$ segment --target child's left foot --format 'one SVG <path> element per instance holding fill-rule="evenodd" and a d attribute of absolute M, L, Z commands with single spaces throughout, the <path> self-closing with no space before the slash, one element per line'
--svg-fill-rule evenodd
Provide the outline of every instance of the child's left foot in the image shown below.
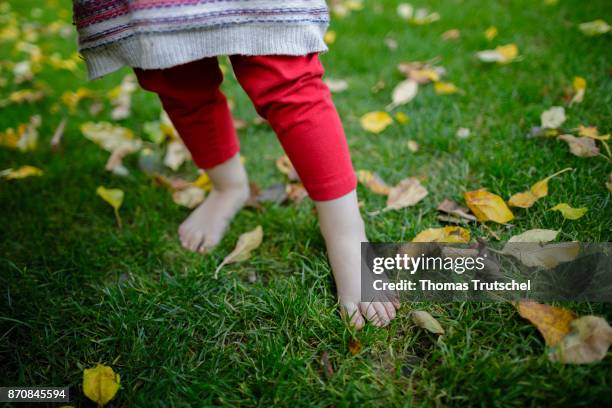
<path fill-rule="evenodd" d="M 325 239 L 329 258 L 337 288 L 339 301 L 342 314 L 349 317 L 352 325 L 359 329 L 363 327 L 366 319 L 379 327 L 386 326 L 396 315 L 396 310 L 400 305 L 396 299 L 390 299 L 384 302 L 364 302 L 361 298 L 361 242 L 367 242 L 364 226 L 359 210 L 355 191 L 332 201 L 315 202 L 319 216 L 321 231 Z"/>

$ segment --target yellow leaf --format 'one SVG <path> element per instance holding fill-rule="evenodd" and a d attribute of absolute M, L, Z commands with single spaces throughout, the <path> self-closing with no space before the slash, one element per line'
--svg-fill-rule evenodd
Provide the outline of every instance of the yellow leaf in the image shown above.
<path fill-rule="evenodd" d="M 96 194 L 113 207 L 116 220 L 119 227 L 122 225 L 118 210 L 122 204 L 124 197 L 124 192 L 119 189 L 107 189 L 103 186 L 99 186 L 96 191 Z"/>
<path fill-rule="evenodd" d="M 521 300 L 516 305 L 518 311 L 521 316 L 531 322 L 540 332 L 544 338 L 547 346 L 556 346 L 570 331 L 570 323 L 575 319 L 575 315 L 571 311 L 561 308 L 526 300 Z"/>
<path fill-rule="evenodd" d="M 577 364 L 587 364 L 603 360 L 606 357 L 610 344 L 612 344 L 612 329 L 605 319 L 595 316 L 584 316 L 574 320 L 570 324 L 572 331 L 563 338 L 556 348 L 549 353 L 549 359 L 552 361 L 558 361 L 562 363 Z"/>
<path fill-rule="evenodd" d="M 578 91 L 586 89 L 587 84 L 586 80 L 583 77 L 577 76 L 573 78 L 573 87 L 575 91 Z"/>
<path fill-rule="evenodd" d="M 571 168 L 566 168 L 544 179 L 537 182 L 527 191 L 515 194 L 507 201 L 509 206 L 524 208 L 529 208 L 539 199 L 548 195 L 548 181 L 554 177 L 564 172 L 572 170 Z"/>
<path fill-rule="evenodd" d="M 493 40 L 498 34 L 498 29 L 494 26 L 490 26 L 485 32 L 484 34 L 485 38 L 489 41 Z"/>
<path fill-rule="evenodd" d="M 442 228 L 433 228 L 427 229 L 419 233 L 411 242 L 432 242 L 455 243 L 468 243 L 470 239 L 470 231 L 464 228 L 453 226 L 449 226 Z"/>
<path fill-rule="evenodd" d="M 585 35 L 590 36 L 596 36 L 601 35 L 607 33 L 611 30 L 611 26 L 607 24 L 604 20 L 598 19 L 593 21 L 580 24 L 579 28 Z"/>
<path fill-rule="evenodd" d="M 358 170 L 357 174 L 359 182 L 368 188 L 373 192 L 377 194 L 384 195 L 388 195 L 391 189 L 378 174 L 371 172 L 367 170 Z"/>
<path fill-rule="evenodd" d="M 360 121 L 362 128 L 368 131 L 376 134 L 380 133 L 386 129 L 389 125 L 393 123 L 391 116 L 387 112 L 381 111 L 377 111 L 375 112 L 371 112 L 366 114 L 361 117 Z"/>
<path fill-rule="evenodd" d="M 428 331 L 435 334 L 444 334 L 445 332 L 439 322 L 432 316 L 428 312 L 424 311 L 416 310 L 411 312 L 411 316 L 413 321 L 417 326 L 427 330 Z"/>
<path fill-rule="evenodd" d="M 606 141 L 610 139 L 610 135 L 609 134 L 603 135 L 599 135 L 598 128 L 594 126 L 589 127 L 585 127 L 581 125 L 578 128 L 578 132 L 579 136 L 584 137 L 588 137 L 596 140 L 603 141 L 601 142 Z"/>
<path fill-rule="evenodd" d="M 100 407 L 105 405 L 114 398 L 120 386 L 120 375 L 114 372 L 112 368 L 97 363 L 96 367 L 84 370 L 83 375 L 83 392 L 89 399 L 97 403 Z"/>
<path fill-rule="evenodd" d="M 387 200 L 385 211 L 390 210 L 395 210 L 415 205 L 427 196 L 428 192 L 421 184 L 417 178 L 413 177 L 410 177 L 403 180 L 397 185 L 391 188 Z"/>
<path fill-rule="evenodd" d="M 444 82 L 435 82 L 434 85 L 434 89 L 437 95 L 444 95 L 457 93 L 459 89 L 452 83 Z"/>
<path fill-rule="evenodd" d="M 549 211 L 559 211 L 565 219 L 576 220 L 580 218 L 585 215 L 589 208 L 584 207 L 578 208 L 574 208 L 566 203 L 560 203 L 555 206 L 549 209 Z"/>
<path fill-rule="evenodd" d="M 440 77 L 439 72 L 433 69 L 425 68 L 421 69 L 415 69 L 409 71 L 409 77 L 414 81 L 420 84 L 426 84 L 424 83 L 439 81 Z"/>
<path fill-rule="evenodd" d="M 336 41 L 337 35 L 335 31 L 327 31 L 324 36 L 324 42 L 329 45 L 333 44 Z"/>
<path fill-rule="evenodd" d="M 502 198 L 494 194 L 484 190 L 477 190 L 464 193 L 464 198 L 469 208 L 480 221 L 484 222 L 489 220 L 499 223 L 507 223 L 515 217 L 505 203 Z"/>
<path fill-rule="evenodd" d="M 243 261 L 249 259 L 252 251 L 259 247 L 263 239 L 263 228 L 259 225 L 251 231 L 241 234 L 235 248 L 231 253 L 227 255 L 215 271 L 214 276 L 216 280 L 219 270 L 226 264 Z"/>
<path fill-rule="evenodd" d="M 395 117 L 396 121 L 400 124 L 402 125 L 406 124 L 410 122 L 410 120 L 409 116 L 402 112 L 396 112 Z"/>
<path fill-rule="evenodd" d="M 26 165 L 16 169 L 9 168 L 0 172 L 0 177 L 3 177 L 8 180 L 17 179 L 22 179 L 27 177 L 36 176 L 41 176 L 44 172 L 39 168 L 32 166 Z"/>
<path fill-rule="evenodd" d="M 212 188 L 212 182 L 206 172 L 203 172 L 193 183 L 193 185 L 200 188 L 205 191 L 210 191 Z"/>
<path fill-rule="evenodd" d="M 482 61 L 487 62 L 496 62 L 499 64 L 506 64 L 514 61 L 518 56 L 518 47 L 514 44 L 508 44 L 499 46 L 492 50 L 487 50 L 481 51 L 476 54 L 478 58 Z"/>
<path fill-rule="evenodd" d="M 97 195 L 98 195 L 115 209 L 118 210 L 122 204 L 124 197 L 124 192 L 119 189 L 108 189 L 102 186 L 99 186 L 96 191 Z"/>
<path fill-rule="evenodd" d="M 518 47 L 514 44 L 509 44 L 496 47 L 496 51 L 503 57 L 499 62 L 503 64 L 511 62 L 517 58 L 518 54 Z"/>

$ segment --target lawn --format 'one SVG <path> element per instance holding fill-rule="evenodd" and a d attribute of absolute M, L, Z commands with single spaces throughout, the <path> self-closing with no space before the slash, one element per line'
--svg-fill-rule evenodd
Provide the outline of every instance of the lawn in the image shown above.
<path fill-rule="evenodd" d="M 242 210 L 218 249 L 206 256 L 184 251 L 177 240 L 176 228 L 189 211 L 173 203 L 171 195 L 138 168 L 138 154 L 125 159 L 130 175 L 121 178 L 103 169 L 109 154 L 82 136 L 79 127 L 84 121 L 110 121 L 110 105 L 94 118 L 83 103 L 71 113 L 61 101 L 62 93 L 84 87 L 104 95 L 130 72 L 126 69 L 94 82 L 87 82 L 83 64 L 74 72 L 45 67 L 35 78 L 47 86 L 47 97 L 32 104 L 13 104 L 0 108 L 0 131 L 27 122 L 34 113 L 42 116 L 38 149 L 24 153 L 0 147 L 0 170 L 27 164 L 42 168 L 43 176 L 0 183 L 0 385 L 70 386 L 75 406 L 91 404 L 81 392 L 83 369 L 104 362 L 121 375 L 121 388 L 111 406 L 208 406 L 212 405 L 349 406 L 498 406 L 601 405 L 612 398 L 612 358 L 581 367 L 548 362 L 542 336 L 507 303 L 404 304 L 389 328 L 368 327 L 355 334 L 338 316 L 333 282 L 311 202 Z M 440 21 L 424 26 L 409 25 L 395 12 L 399 2 L 366 0 L 363 8 L 331 22 L 337 38 L 322 59 L 329 77 L 347 80 L 350 88 L 333 96 L 344 123 L 356 168 L 375 171 L 392 185 L 409 176 L 419 177 L 430 194 L 416 206 L 365 217 L 369 239 L 378 242 L 408 241 L 424 229 L 442 226 L 435 208 L 445 197 L 463 203 L 463 192 L 483 187 L 505 198 L 562 169 L 575 169 L 552 180 L 549 194 L 527 210 L 516 210 L 512 229 L 492 223 L 489 227 L 503 239 L 532 228 L 561 229 L 559 241 L 610 242 L 612 214 L 606 182 L 612 167 L 606 157 L 579 158 L 570 153 L 566 144 L 551 138 L 526 138 L 550 106 L 565 106 L 568 118 L 563 127 L 597 126 L 604 135 L 612 126 L 611 36 L 586 37 L 576 25 L 600 18 L 612 23 L 612 9 L 608 1 L 560 0 L 555 6 L 543 1 L 412 1 L 441 13 Z M 429 60 L 437 56 L 448 74 L 443 78 L 463 91 L 452 95 L 437 95 L 431 86 L 424 86 L 413 101 L 396 109 L 411 117 L 408 124 L 394 123 L 378 136 L 363 130 L 358 119 L 367 112 L 386 109 L 393 87 L 404 78 L 395 67 L 402 61 Z M 235 116 L 252 124 L 239 131 L 245 163 L 252 180 L 264 187 L 286 181 L 274 164 L 283 152 L 268 126 L 253 123 L 257 115 L 232 75 L 228 61 L 222 59 L 227 69 L 224 90 L 233 103 Z M 72 21 L 67 0 L 13 0 L 0 2 L 3 19 L 14 12 L 19 23 Z M 218 280 L 212 279 L 215 268 L 232 249 L 239 235 L 262 224 L 265 240 L 249 261 L 224 267 Z M 143 123 L 158 119 L 161 107 L 155 96 L 140 90 L 133 95 L 132 115 L 119 123 L 143 137 Z M 9 62 L 25 60 L 27 55 L 15 49 L 16 40 L 0 40 L 0 78 L 8 78 L 0 90 L 0 99 L 29 84 L 14 85 Z M 506 65 L 481 63 L 474 52 L 509 43 L 518 44 L 520 60 Z M 64 59 L 76 51 L 76 37 L 45 34 L 36 41 L 46 56 L 58 51 Z M 120 211 L 124 228 L 118 228 L 111 208 L 94 194 L 99 185 L 123 189 L 127 195 Z M 408 315 L 416 307 L 429 311 L 447 330 L 440 338 L 417 328 Z M 587 79 L 585 101 L 570 107 L 563 98 L 575 75 Z M 589 209 L 585 216 L 573 222 L 548 209 L 560 202 Z M 359 186 L 364 214 L 383 208 L 385 199 Z M 612 309 L 606 304 L 570 305 L 579 314 L 595 314 L 612 320 Z M 51 136 L 63 116 L 69 117 L 61 149 L 55 152 L 48 147 Z M 472 236 L 492 239 L 490 231 L 477 224 L 470 226 Z M 441 33 L 458 28 L 462 36 L 456 41 L 442 41 Z M 493 24 L 500 34 L 489 42 L 482 33 Z M 193 179 L 197 170 L 190 162 L 179 173 Z M 472 130 L 467 140 L 455 136 L 460 126 Z M 348 349 L 353 336 L 363 348 L 355 354 Z M 416 153 L 407 148 L 409 139 L 421 146 Z M 384 43 L 389 37 L 398 43 L 394 51 Z M 327 357 L 333 373 L 327 372 L 323 359 Z"/>

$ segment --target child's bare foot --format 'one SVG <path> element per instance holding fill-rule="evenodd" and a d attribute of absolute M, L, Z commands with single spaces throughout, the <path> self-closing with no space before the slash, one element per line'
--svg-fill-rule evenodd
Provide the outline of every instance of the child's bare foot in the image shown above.
<path fill-rule="evenodd" d="M 385 302 L 364 302 L 361 298 L 361 242 L 367 242 L 363 221 L 360 215 L 355 191 L 354 191 L 336 200 L 315 202 L 319 216 L 321 230 L 326 242 L 330 262 L 333 272 L 338 292 L 338 297 L 341 308 L 341 313 L 349 317 L 352 324 L 358 329 L 364 326 L 366 318 L 378 327 L 387 325 L 395 316 L 399 303 L 395 298 Z"/>
<path fill-rule="evenodd" d="M 237 212 L 242 208 L 249 196 L 249 188 L 247 175 L 237 153 L 234 157 L 219 165 L 207 170 L 213 184 L 213 189 L 203 203 L 197 208 L 192 213 L 179 227 L 179 237 L 182 245 L 187 249 L 204 252 L 212 249 L 220 242 L 229 224 Z"/>

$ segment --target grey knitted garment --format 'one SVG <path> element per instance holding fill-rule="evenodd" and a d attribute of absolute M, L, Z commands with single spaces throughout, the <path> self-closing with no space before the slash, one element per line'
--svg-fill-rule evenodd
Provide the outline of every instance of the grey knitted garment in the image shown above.
<path fill-rule="evenodd" d="M 79 35 L 79 50 L 85 59 L 90 79 L 98 78 L 125 66 L 147 69 L 167 68 L 207 57 L 222 55 L 304 55 L 328 50 L 322 38 L 329 23 L 329 14 L 325 0 L 92 0 L 73 0 L 74 10 L 74 19 Z"/>

